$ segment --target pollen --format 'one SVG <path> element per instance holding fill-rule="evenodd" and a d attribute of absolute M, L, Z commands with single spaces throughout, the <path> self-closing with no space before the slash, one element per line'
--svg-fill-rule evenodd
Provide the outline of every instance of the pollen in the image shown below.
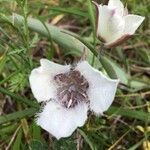
<path fill-rule="evenodd" d="M 57 97 L 59 101 L 64 107 L 68 108 L 72 108 L 78 104 L 78 103 L 83 102 L 88 102 L 88 100 L 87 91 L 89 87 L 89 83 L 88 82 L 80 72 L 76 70 L 70 70 L 69 72 L 65 73 L 58 74 L 54 76 L 54 79 L 57 85 Z"/>

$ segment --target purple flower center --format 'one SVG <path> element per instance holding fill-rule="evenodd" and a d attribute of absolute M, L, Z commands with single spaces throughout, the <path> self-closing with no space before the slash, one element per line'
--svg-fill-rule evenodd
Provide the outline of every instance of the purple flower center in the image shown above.
<path fill-rule="evenodd" d="M 87 80 L 81 75 L 79 71 L 75 70 L 70 70 L 69 72 L 65 73 L 57 74 L 54 78 L 54 79 L 58 86 L 57 91 L 58 100 L 62 103 L 61 104 L 67 108 L 71 108 L 78 104 L 80 102 L 85 101 L 83 102 L 88 102 L 88 100 L 87 89 L 89 88 L 89 84 Z"/>

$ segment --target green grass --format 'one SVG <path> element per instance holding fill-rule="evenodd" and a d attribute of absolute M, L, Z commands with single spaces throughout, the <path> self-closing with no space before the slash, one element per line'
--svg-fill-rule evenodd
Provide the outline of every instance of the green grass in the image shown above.
<path fill-rule="evenodd" d="M 150 125 L 150 50 L 150 42 L 149 38 L 150 34 L 149 7 L 150 5 L 148 0 L 128 0 L 123 2 L 128 4 L 129 12 L 138 14 L 146 17 L 145 21 L 137 31 L 135 36 L 119 47 L 104 51 L 102 56 L 97 58 L 98 53 L 101 43 L 95 38 L 95 26 L 93 17 L 94 13 L 90 0 L 78 0 L 74 1 L 64 0 L 42 0 L 21 0 L 0 0 L 1 7 L 0 14 L 0 115 L 0 149 L 9 148 L 15 150 L 23 150 L 27 149 L 38 150 L 75 150 L 78 146 L 82 150 L 111 150 L 115 149 L 124 150 L 134 150 L 143 148 L 143 142 L 150 140 L 150 131 L 146 130 Z M 119 85 L 115 99 L 113 104 L 104 116 L 100 117 L 90 114 L 89 118 L 85 125 L 74 133 L 71 137 L 58 140 L 50 136 L 43 130 L 35 124 L 34 115 L 38 110 L 39 106 L 33 96 L 29 86 L 28 77 L 32 69 L 39 65 L 39 59 L 45 57 L 63 64 L 67 62 L 70 63 L 77 58 L 82 55 L 85 46 L 89 52 L 87 60 L 96 68 L 106 72 L 112 78 L 116 78 L 116 74 L 121 80 L 122 84 Z M 60 16 L 60 20 L 53 26 L 48 23 L 56 21 Z M 143 131 L 139 130 L 138 125 Z"/>

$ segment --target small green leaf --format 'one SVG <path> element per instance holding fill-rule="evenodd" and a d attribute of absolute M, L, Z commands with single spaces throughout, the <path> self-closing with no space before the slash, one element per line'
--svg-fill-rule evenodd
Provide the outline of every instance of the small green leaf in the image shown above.
<path fill-rule="evenodd" d="M 23 73 L 19 73 L 17 74 L 11 78 L 10 79 L 9 89 L 11 92 L 15 92 L 22 91 L 27 85 L 28 81 L 26 76 L 27 75 Z"/>

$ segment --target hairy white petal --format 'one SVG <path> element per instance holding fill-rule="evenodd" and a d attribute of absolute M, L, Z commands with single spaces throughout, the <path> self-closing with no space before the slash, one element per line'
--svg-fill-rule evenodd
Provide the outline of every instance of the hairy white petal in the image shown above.
<path fill-rule="evenodd" d="M 98 36 L 99 36 L 103 39 L 104 39 L 106 43 L 109 43 L 115 40 L 116 40 L 122 36 L 123 34 L 125 23 L 124 19 L 122 18 L 124 17 L 119 16 L 114 8 L 109 8 L 109 7 L 105 5 L 103 6 L 99 5 L 99 12 L 98 25 L 97 32 Z"/>
<path fill-rule="evenodd" d="M 108 7 L 112 7 L 116 8 L 117 14 L 123 16 L 124 10 L 124 8 L 123 3 L 119 0 L 109 0 Z"/>
<path fill-rule="evenodd" d="M 118 83 L 118 81 L 114 82 L 115 81 L 111 81 L 104 79 L 103 84 L 102 82 L 98 88 L 96 88 L 90 89 L 88 94 L 90 101 L 90 109 L 94 111 L 97 114 L 103 114 L 103 112 L 107 110 L 110 106 L 112 103 L 114 99 Z"/>
<path fill-rule="evenodd" d="M 134 34 L 137 29 L 141 24 L 145 18 L 145 17 L 140 16 L 136 15 L 128 15 L 126 16 L 125 17 L 125 25 L 124 34 L 130 34 L 130 35 Z"/>
<path fill-rule="evenodd" d="M 112 103 L 112 102 L 114 99 L 114 98 L 116 91 L 119 80 L 116 79 L 116 80 L 111 79 L 102 74 L 101 72 L 93 68 L 85 61 L 84 61 L 80 63 L 79 63 L 76 69 L 80 71 L 82 75 L 86 78 L 89 83 L 89 87 L 88 94 L 90 102 L 90 107 L 95 113 L 100 114 L 107 110 Z"/>
<path fill-rule="evenodd" d="M 40 62 L 42 67 L 44 71 L 50 73 L 51 75 L 55 75 L 60 73 L 64 73 L 68 71 L 69 71 L 70 67 L 70 65 L 61 65 L 53 62 L 46 59 L 41 59 Z"/>
<path fill-rule="evenodd" d="M 50 133 L 58 139 L 59 139 L 62 137 L 67 137 L 71 135 L 77 127 L 79 127 L 83 126 L 87 118 L 87 114 L 88 108 L 87 104 L 83 103 L 79 103 L 78 105 L 73 108 L 68 109 L 63 107 L 58 103 L 53 101 L 49 101 L 44 107 L 42 112 L 38 114 L 37 123 L 37 124 Z"/>
<path fill-rule="evenodd" d="M 61 73 L 69 71 L 70 66 L 65 66 L 57 64 L 45 59 L 41 59 L 40 64 L 41 62 L 41 66 L 35 69 L 33 69 L 31 73 L 29 78 L 31 89 L 35 98 L 36 98 L 38 102 L 40 102 L 48 100 L 56 97 L 55 92 L 56 94 L 56 87 L 53 81 L 53 77 L 58 73 Z"/>
<path fill-rule="evenodd" d="M 40 68 L 34 69 L 31 73 L 31 74 L 29 78 L 31 89 L 34 96 L 37 100 L 39 102 L 45 101 L 50 99 L 51 98 L 55 98 L 55 87 L 51 78 L 50 74 L 45 72 L 44 72 L 42 67 L 38 67 Z"/>

